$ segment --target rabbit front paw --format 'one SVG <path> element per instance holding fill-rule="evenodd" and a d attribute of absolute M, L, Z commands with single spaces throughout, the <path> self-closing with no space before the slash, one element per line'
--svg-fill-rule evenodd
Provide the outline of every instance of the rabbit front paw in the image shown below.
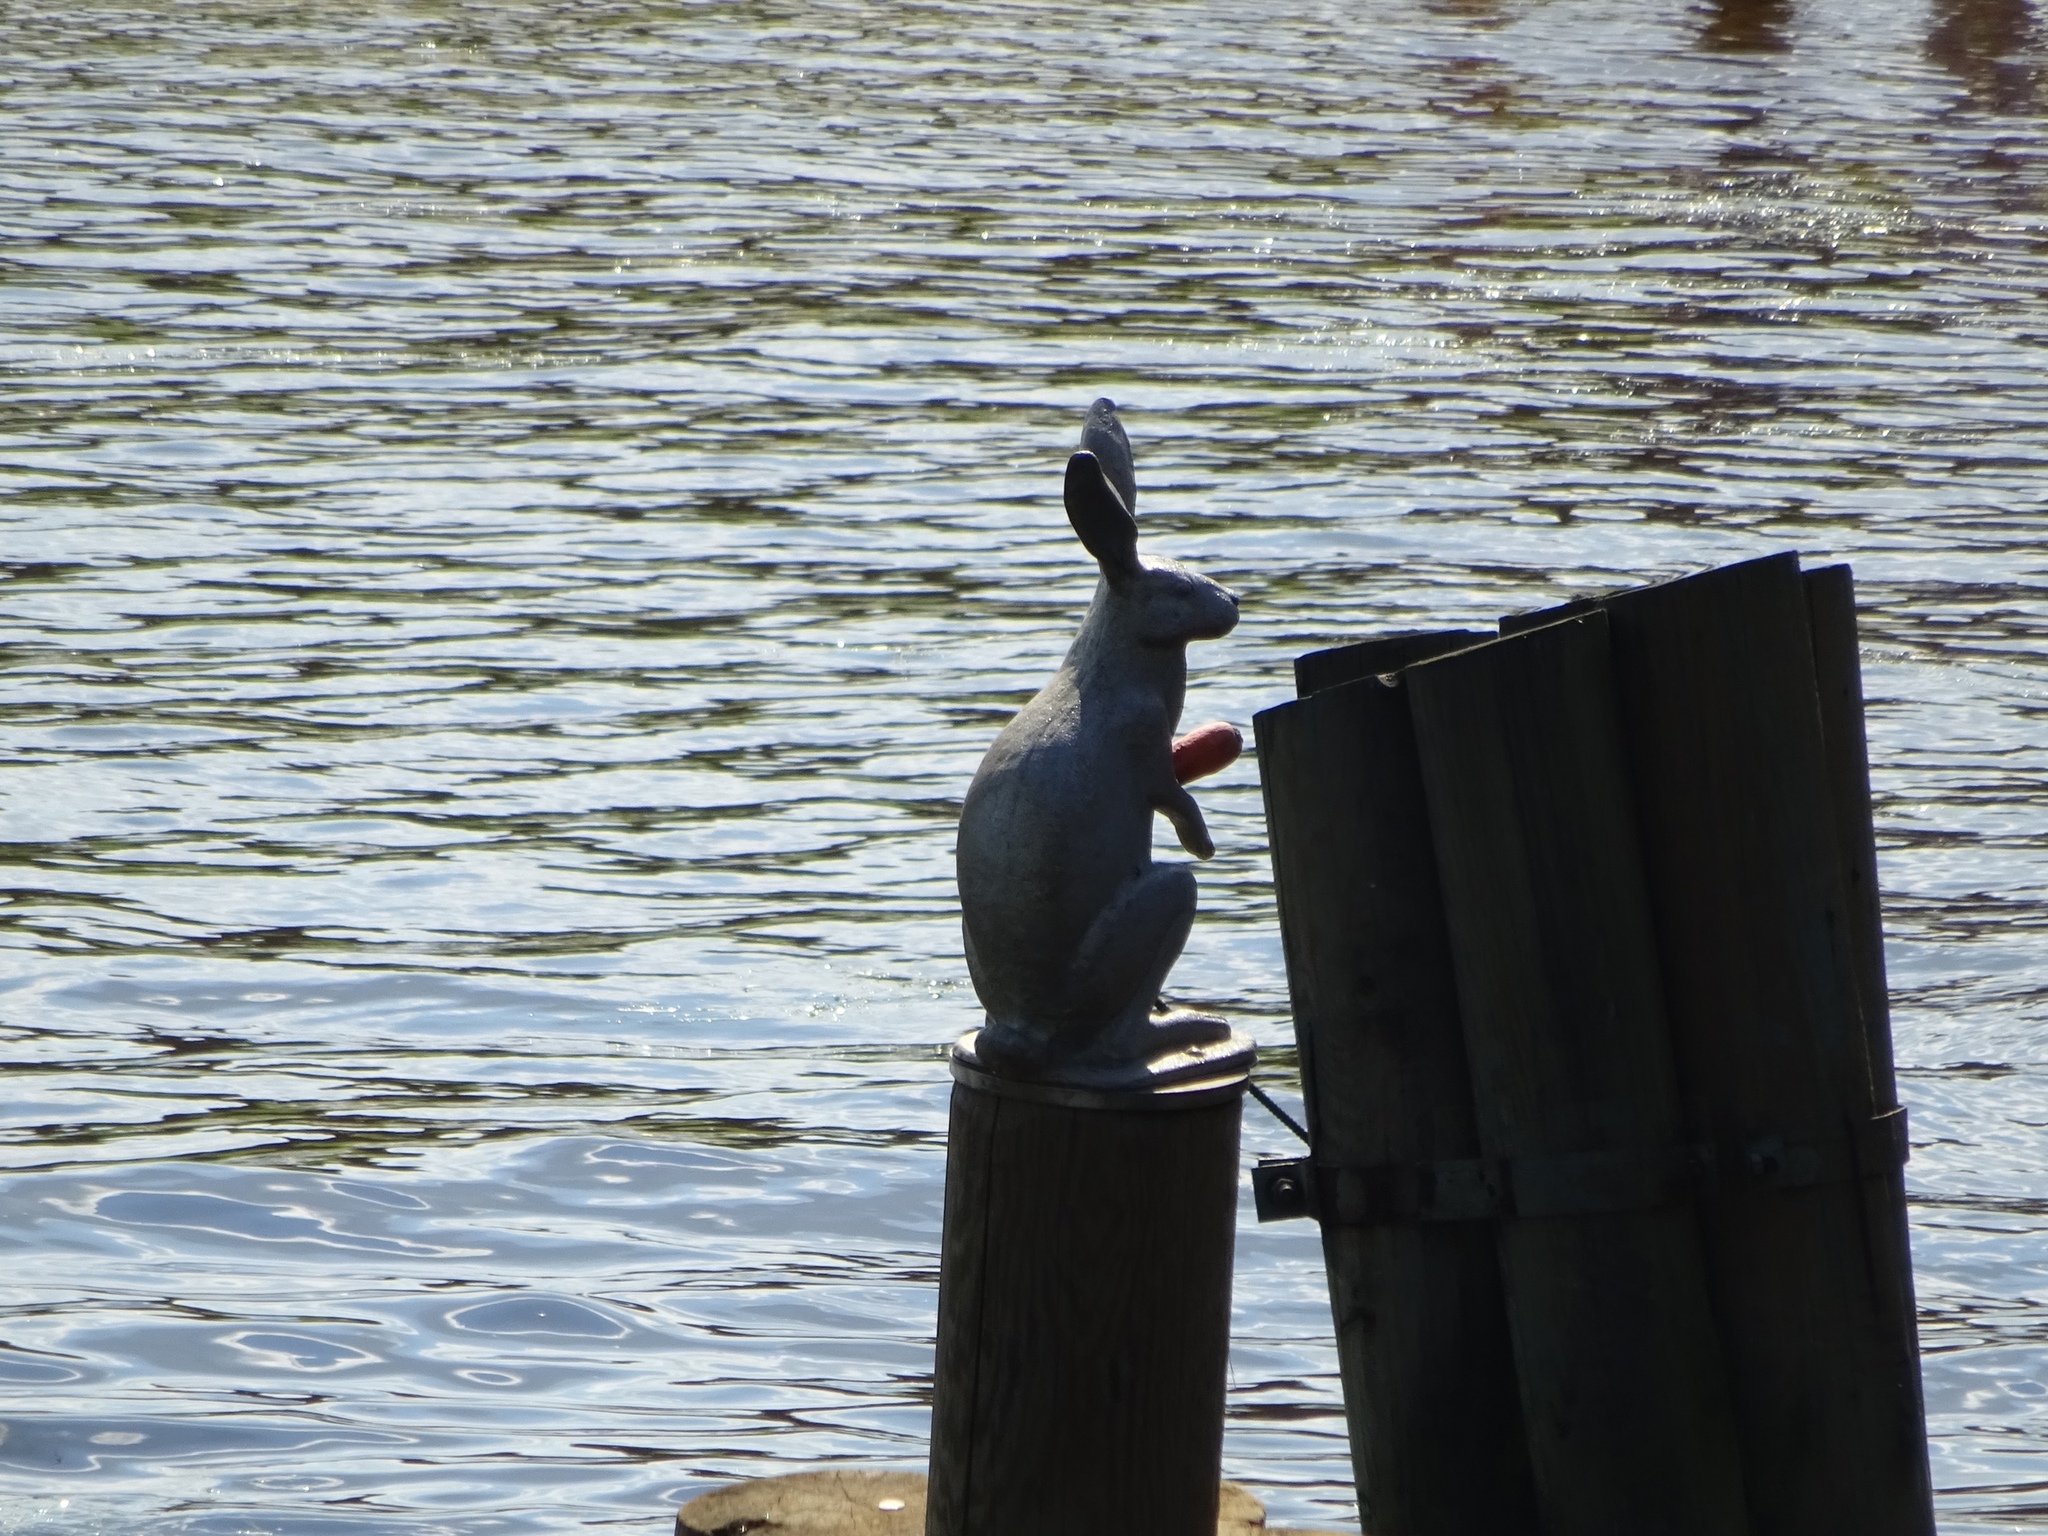
<path fill-rule="evenodd" d="M 1199 860 L 1208 860 L 1214 856 L 1215 847 L 1198 804 L 1184 788 L 1176 787 L 1158 806 L 1174 828 L 1181 846 Z"/>

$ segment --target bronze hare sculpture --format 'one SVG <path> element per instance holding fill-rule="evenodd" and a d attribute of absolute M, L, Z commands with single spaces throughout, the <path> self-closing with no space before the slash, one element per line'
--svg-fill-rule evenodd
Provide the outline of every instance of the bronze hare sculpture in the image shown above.
<path fill-rule="evenodd" d="M 1234 1070 L 1249 1061 L 1253 1047 L 1219 1016 L 1185 1010 L 1155 1013 L 1154 1003 L 1189 934 L 1197 901 L 1192 866 L 1151 860 L 1152 815 L 1165 813 L 1186 850 L 1205 860 L 1215 851 L 1200 810 L 1181 780 L 1228 764 L 1239 740 L 1230 726 L 1205 727 L 1176 746 L 1173 736 L 1185 699 L 1187 642 L 1224 636 L 1238 623 L 1236 595 L 1182 564 L 1138 554 L 1133 457 L 1112 401 L 1095 401 L 1064 476 L 1069 522 L 1102 572 L 1090 608 L 1058 672 L 998 735 L 969 787 L 959 828 L 957 863 L 967 961 L 987 1022 L 960 1046 L 965 1058 L 998 1077 L 1099 1089 L 1138 1087 Z"/>

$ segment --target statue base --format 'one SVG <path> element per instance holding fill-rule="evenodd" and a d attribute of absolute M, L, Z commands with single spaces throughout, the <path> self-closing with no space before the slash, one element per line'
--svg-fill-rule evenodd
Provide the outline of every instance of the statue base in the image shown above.
<path fill-rule="evenodd" d="M 1127 1107 L 1128 1101 L 1165 1089 L 1217 1079 L 1241 1082 L 1256 1058 L 1255 1042 L 1233 1030 L 1219 1040 L 1182 1045 L 1140 1059 L 1108 1062 L 1066 1062 L 1042 1077 L 1020 1077 L 995 1071 L 980 1055 L 976 1047 L 983 1031 L 974 1029 L 960 1036 L 952 1048 L 951 1061 L 955 1080 L 998 1093 L 1013 1088 L 1030 1088 L 1070 1096 L 1052 1099 L 1079 1107 Z M 1177 1107 L 1186 1107 L 1190 1101 L 1176 1098 Z"/>

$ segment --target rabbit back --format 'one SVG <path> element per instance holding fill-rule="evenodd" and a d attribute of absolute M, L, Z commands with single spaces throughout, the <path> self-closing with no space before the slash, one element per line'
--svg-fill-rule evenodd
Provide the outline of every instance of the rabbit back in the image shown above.
<path fill-rule="evenodd" d="M 970 968 L 985 1006 L 1004 1023 L 1021 1023 L 1058 1010 L 1067 960 L 1078 950 L 1091 923 L 1123 885 L 1149 868 L 1154 807 L 1133 759 L 1155 747 L 1170 760 L 1170 729 L 1162 709 L 1112 722 L 1104 700 L 1086 698 L 1075 674 L 1065 668 L 999 733 L 969 787 L 959 827 L 957 866 Z"/>

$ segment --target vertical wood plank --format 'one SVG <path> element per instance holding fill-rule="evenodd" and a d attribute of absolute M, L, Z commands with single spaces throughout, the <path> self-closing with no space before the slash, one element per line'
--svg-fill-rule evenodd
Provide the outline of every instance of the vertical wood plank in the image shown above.
<path fill-rule="evenodd" d="M 1855 969 L 1855 985 L 1864 1022 L 1873 1105 L 1881 1109 L 1897 1105 L 1884 952 L 1853 579 L 1849 566 L 1835 565 L 1803 573 L 1829 792 L 1849 914 L 1848 938 Z"/>
<path fill-rule="evenodd" d="M 1839 1166 L 1875 1113 L 1867 964 L 1861 965 L 1842 847 L 1841 759 L 1831 771 L 1804 589 L 1794 556 L 1747 562 L 1606 600 L 1621 709 L 1675 1050 L 1692 1132 L 1713 1143 L 1735 1175 L 1703 1209 L 1711 1284 L 1724 1339 L 1759 1536 L 1799 1536 L 1822 1529 L 1923 1536 L 1933 1531 L 1917 1376 L 1898 1313 L 1904 1267 L 1902 1199 L 1887 1207 L 1883 1190 L 1899 1188 L 1895 1169 L 1875 1196 Z"/>
<path fill-rule="evenodd" d="M 1617 1149 L 1653 1165 L 1681 1140 L 1679 1104 L 1615 709 L 1604 615 L 1596 613 L 1416 666 L 1406 673 L 1472 1072 L 1480 1141 L 1490 1157 L 1522 1161 Z M 1742 1477 L 1693 1210 L 1682 1204 L 1581 1215 L 1522 1216 L 1503 1224 L 1500 1241 L 1508 1311 L 1539 1502 L 1548 1536 L 1736 1536 L 1748 1529 Z"/>
<path fill-rule="evenodd" d="M 1859 1005 L 1863 1017 L 1872 1113 L 1882 1115 L 1898 1107 L 1883 939 L 1853 576 L 1848 565 L 1835 565 L 1803 573 L 1825 755 L 1843 884 L 1849 911 L 1849 938 Z M 1924 1393 L 1920 1369 L 1917 1313 L 1903 1166 L 1886 1159 L 1858 1170 L 1880 1328 L 1887 1328 L 1895 1378 L 1892 1415 L 1899 1435 L 1912 1443 L 1895 1447 L 1910 1477 L 1898 1498 L 1911 1512 L 1898 1528 L 1924 1534 L 1932 1529 L 1932 1489 L 1926 1449 Z"/>
<path fill-rule="evenodd" d="M 1478 1156 L 1465 1050 L 1406 691 L 1377 681 L 1389 653 L 1349 647 L 1363 677 L 1259 714 L 1254 720 L 1292 1004 L 1315 1161 L 1358 1168 Z M 1538 1526 L 1491 1222 L 1344 1225 L 1326 1216 L 1322 1230 L 1362 1523 L 1376 1536 L 1534 1536 Z"/>

